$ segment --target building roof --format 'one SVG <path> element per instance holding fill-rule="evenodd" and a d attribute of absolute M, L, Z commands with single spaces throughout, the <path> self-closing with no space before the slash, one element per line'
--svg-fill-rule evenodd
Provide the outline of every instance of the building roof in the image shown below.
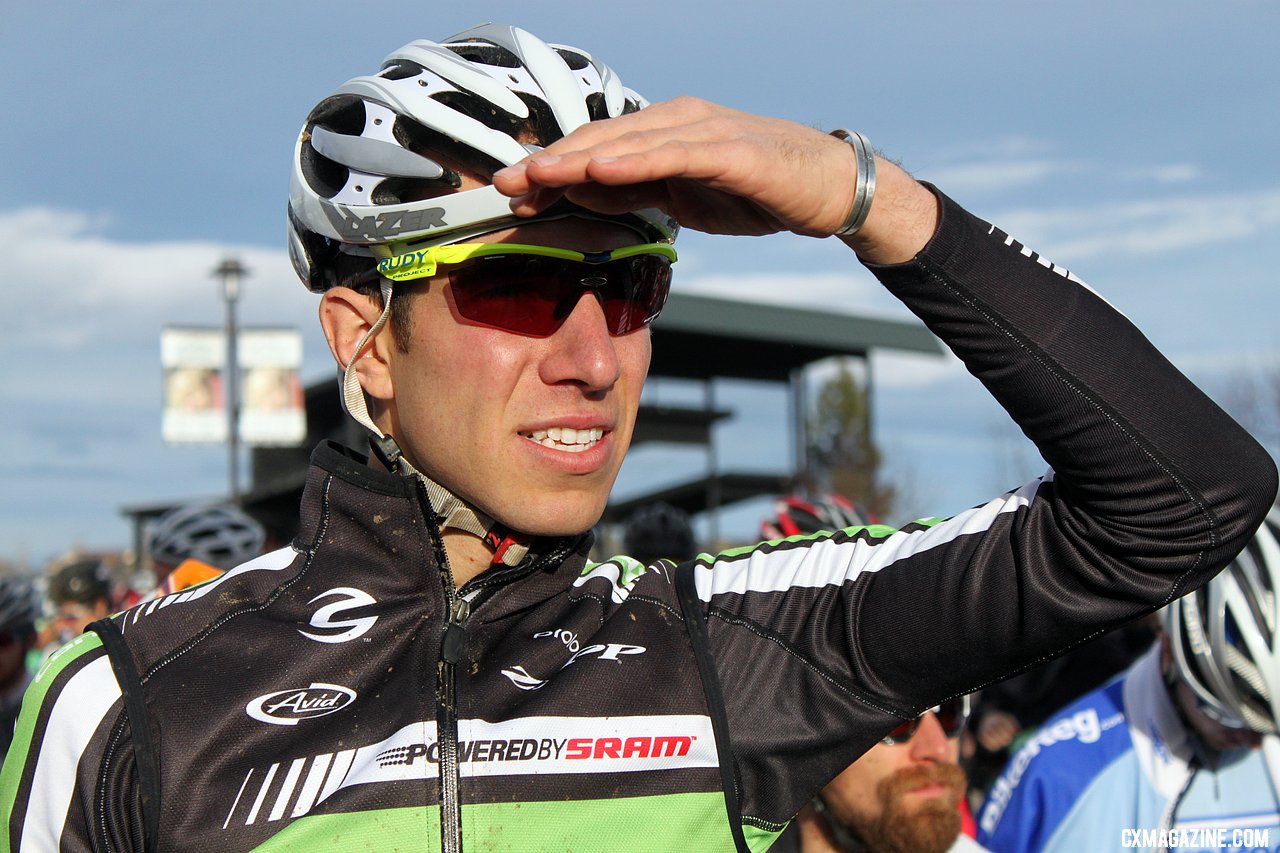
<path fill-rule="evenodd" d="M 672 291 L 662 315 L 653 324 L 653 348 L 652 375 L 696 379 L 716 377 L 786 381 L 796 369 L 825 358 L 842 355 L 863 357 L 873 348 L 941 355 L 943 351 L 940 342 L 919 321 L 876 318 L 848 313 L 724 299 Z"/>

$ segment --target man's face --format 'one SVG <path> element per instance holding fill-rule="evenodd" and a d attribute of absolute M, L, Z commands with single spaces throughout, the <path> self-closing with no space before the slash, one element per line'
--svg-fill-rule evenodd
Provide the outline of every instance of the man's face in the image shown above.
<path fill-rule="evenodd" d="M 961 828 L 959 805 L 965 786 L 965 777 L 958 765 L 958 738 L 947 738 L 935 714 L 928 712 L 922 717 L 915 733 L 905 744 L 877 744 L 827 785 L 821 794 L 833 818 L 851 829 L 876 853 L 941 853 L 952 845 Z"/>
<path fill-rule="evenodd" d="M 583 533 L 598 521 L 627 449 L 652 351 L 647 328 L 614 338 L 608 332 L 597 298 L 585 293 L 563 325 L 548 338 L 535 338 L 468 323 L 456 315 L 445 295 L 447 277 L 438 276 L 426 282 L 397 285 L 415 287 L 419 294 L 409 301 L 411 335 L 407 352 L 397 350 L 385 331 L 393 398 L 386 407 L 387 429 L 412 463 L 456 494 L 515 530 L 539 536 Z M 622 227 L 577 218 L 529 224 L 466 241 L 544 245 L 584 251 L 600 251 L 642 242 L 634 232 Z"/>

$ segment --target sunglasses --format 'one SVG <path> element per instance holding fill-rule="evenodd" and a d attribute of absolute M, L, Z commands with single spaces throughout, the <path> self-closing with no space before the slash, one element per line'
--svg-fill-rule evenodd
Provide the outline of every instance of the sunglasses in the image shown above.
<path fill-rule="evenodd" d="M 915 734 L 925 716 L 932 713 L 936 716 L 945 735 L 949 738 L 958 736 L 965 726 L 970 713 L 970 696 L 966 694 L 927 710 L 915 719 L 901 723 L 887 734 L 883 739 L 884 743 L 894 745 L 907 743 Z"/>
<path fill-rule="evenodd" d="M 400 281 L 437 275 L 439 266 L 448 266 L 446 296 L 459 317 L 471 323 L 534 337 L 547 337 L 555 333 L 573 311 L 584 292 L 594 294 L 601 304 L 609 333 L 616 337 L 648 326 L 659 315 L 669 292 L 672 264 L 678 259 L 673 246 L 663 243 L 648 243 L 601 252 L 584 252 L 525 244 L 474 243 L 438 246 L 379 261 L 376 272 L 387 278 Z"/>

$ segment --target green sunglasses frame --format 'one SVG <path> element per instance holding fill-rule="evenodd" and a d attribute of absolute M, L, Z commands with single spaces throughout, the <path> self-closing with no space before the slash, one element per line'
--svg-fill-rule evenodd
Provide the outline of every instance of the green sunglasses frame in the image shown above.
<path fill-rule="evenodd" d="M 504 243 L 459 243 L 432 247 L 403 253 L 394 257 L 381 259 L 375 268 L 378 274 L 395 282 L 435 276 L 439 266 L 461 263 L 479 257 L 504 254 L 520 254 L 556 258 L 591 264 L 599 264 L 641 255 L 656 254 L 665 257 L 673 263 L 678 260 L 674 247 L 667 243 L 645 243 L 599 252 L 586 252 L 536 245 Z"/>

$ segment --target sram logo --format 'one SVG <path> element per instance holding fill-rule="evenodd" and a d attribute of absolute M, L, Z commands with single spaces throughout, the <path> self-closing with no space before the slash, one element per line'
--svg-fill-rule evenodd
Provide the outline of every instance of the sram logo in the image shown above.
<path fill-rule="evenodd" d="M 308 624 L 314 628 L 333 633 L 314 633 L 298 629 L 303 636 L 321 643 L 343 643 L 360 637 L 372 628 L 378 617 L 373 615 L 340 619 L 341 615 L 349 611 L 377 604 L 373 597 L 358 588 L 339 587 L 323 592 L 308 603 L 313 604 L 327 598 L 338 596 L 337 600 L 328 603 L 315 610 Z"/>
<path fill-rule="evenodd" d="M 252 718 L 264 723 L 292 726 L 303 720 L 331 714 L 348 706 L 356 699 L 357 693 L 343 686 L 324 683 L 312 683 L 308 687 L 278 691 L 255 698 L 246 705 L 246 713 Z"/>
<path fill-rule="evenodd" d="M 540 632 L 533 635 L 533 639 L 554 638 L 564 644 L 571 654 L 561 670 L 586 657 L 620 663 L 623 655 L 639 655 L 647 651 L 646 647 L 631 644 L 611 643 L 593 644 L 583 647 L 574 633 L 560 629 Z M 537 690 L 549 684 L 549 679 L 541 679 L 531 674 L 520 664 L 501 671 L 515 686 L 523 690 Z"/>

